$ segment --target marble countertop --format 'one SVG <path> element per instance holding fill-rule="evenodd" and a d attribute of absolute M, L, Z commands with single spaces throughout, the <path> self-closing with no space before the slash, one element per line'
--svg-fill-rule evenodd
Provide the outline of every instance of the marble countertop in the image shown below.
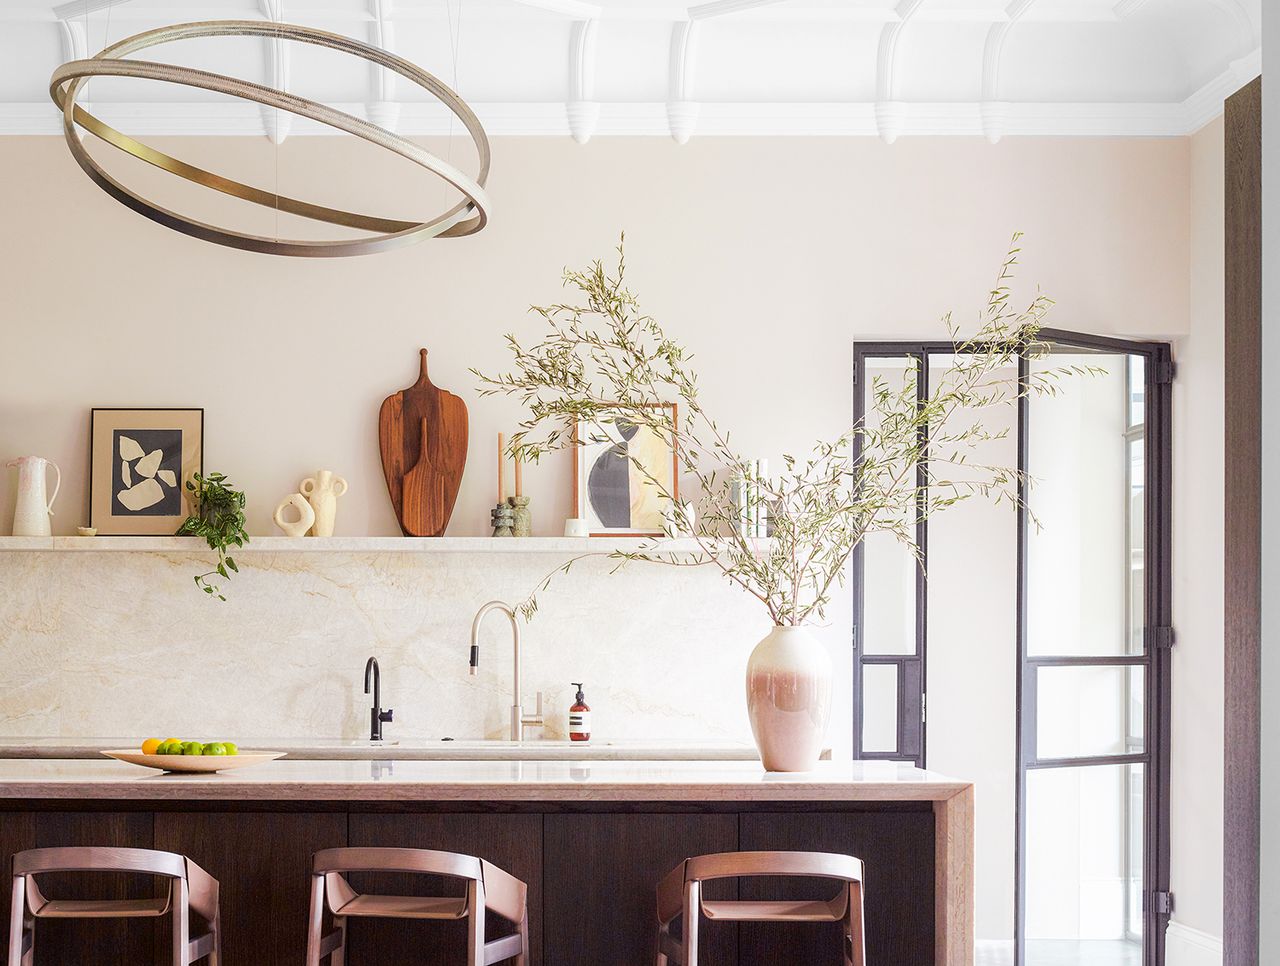
<path fill-rule="evenodd" d="M 730 742 L 679 742 L 531 740 L 520 742 L 497 740 L 391 739 L 380 742 L 334 738 L 288 738 L 246 742 L 242 744 L 284 751 L 294 760 L 321 760 L 562 761 L 758 761 L 758 752 L 750 744 Z M 140 740 L 133 738 L 0 737 L 0 759 L 99 759 L 103 750 L 139 747 Z"/>
<path fill-rule="evenodd" d="M 309 761 L 284 759 L 221 774 L 176 776 L 115 760 L 0 760 L 0 800 L 63 799 L 166 801 L 254 800 L 259 801 L 456 801 L 460 802 L 665 801 L 945 801 L 970 788 L 972 784 L 893 762 L 822 762 L 814 772 L 793 774 L 766 773 L 758 762 L 488 761 Z"/>

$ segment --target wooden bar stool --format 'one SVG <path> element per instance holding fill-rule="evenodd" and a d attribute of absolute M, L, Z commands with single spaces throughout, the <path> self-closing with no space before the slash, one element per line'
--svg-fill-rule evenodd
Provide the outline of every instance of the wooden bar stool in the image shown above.
<path fill-rule="evenodd" d="M 13 883 L 7 966 L 34 966 L 35 923 L 37 919 L 162 917 L 172 912 L 172 966 L 187 966 L 207 957 L 208 966 L 221 966 L 219 883 L 189 858 L 173 853 L 145 849 L 123 848 L 64 847 L 36 849 L 17 853 L 12 860 Z M 91 871 L 143 873 L 170 879 L 166 895 L 160 898 L 116 900 L 62 900 L 45 898 L 36 881 L 37 874 Z M 203 928 L 192 930 L 191 910 L 203 920 Z M 93 951 L 85 950 L 85 960 L 91 959 Z"/>
<path fill-rule="evenodd" d="M 345 954 L 347 917 L 370 917 L 399 919 L 468 920 L 468 966 L 479 966 L 513 960 L 516 966 L 527 966 L 528 948 L 527 885 L 483 859 L 449 852 L 403 848 L 334 848 L 314 854 L 306 966 L 318 966 L 327 955 L 331 966 L 342 966 Z M 346 880 L 347 872 L 389 872 L 435 874 L 461 879 L 467 884 L 465 898 L 410 897 L 357 894 Z M 486 911 L 491 911 L 516 925 L 517 933 L 485 943 Z M 322 936 L 325 907 L 333 916 L 333 931 Z"/>
<path fill-rule="evenodd" d="M 657 896 L 658 928 L 656 966 L 697 966 L 700 917 L 705 915 L 709 920 L 737 922 L 843 922 L 843 953 L 845 966 L 865 966 L 863 863 L 858 859 L 842 854 L 811 852 L 738 852 L 713 854 L 686 859 L 659 884 Z M 703 900 L 701 883 L 717 879 L 761 876 L 799 876 L 832 879 L 844 883 L 835 897 L 829 900 L 785 900 L 779 901 Z M 679 942 L 671 935 L 671 924 L 683 915 L 683 936 Z"/>

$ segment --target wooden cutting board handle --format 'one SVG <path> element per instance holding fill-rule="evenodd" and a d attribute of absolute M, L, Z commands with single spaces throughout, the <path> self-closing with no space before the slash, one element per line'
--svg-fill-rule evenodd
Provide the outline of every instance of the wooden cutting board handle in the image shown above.
<path fill-rule="evenodd" d="M 434 385 L 428 376 L 428 349 L 420 349 L 420 374 L 415 385 L 386 397 L 382 405 L 379 418 L 379 445 L 389 494 L 403 533 L 408 536 L 442 536 L 450 520 L 464 472 L 468 445 L 468 415 L 466 406 L 461 398 Z"/>

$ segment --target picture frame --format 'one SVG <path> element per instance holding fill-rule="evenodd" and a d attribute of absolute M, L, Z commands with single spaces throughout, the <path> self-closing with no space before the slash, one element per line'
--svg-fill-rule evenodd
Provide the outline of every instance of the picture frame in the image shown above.
<path fill-rule="evenodd" d="M 203 469 L 204 412 L 202 408 L 96 407 L 91 410 L 89 495 L 90 525 L 101 535 L 134 536 L 173 535 L 190 513 L 189 495 L 184 485 Z"/>
<path fill-rule="evenodd" d="M 660 537 L 665 535 L 666 513 L 669 505 L 643 477 L 633 464 L 631 448 L 636 440 L 591 420 L 589 437 L 585 420 L 574 424 L 574 504 L 576 517 L 586 521 L 590 537 Z M 678 431 L 669 444 L 650 430 L 642 428 L 648 438 L 643 442 L 646 465 L 651 473 L 666 484 L 675 501 L 679 501 Z M 670 409 L 673 426 L 678 427 L 678 403 L 654 403 L 649 407 Z M 591 437 L 599 434 L 603 429 L 610 441 L 595 441 Z M 619 452 L 619 447 L 627 447 L 627 452 Z M 653 498 L 646 498 L 646 489 Z"/>

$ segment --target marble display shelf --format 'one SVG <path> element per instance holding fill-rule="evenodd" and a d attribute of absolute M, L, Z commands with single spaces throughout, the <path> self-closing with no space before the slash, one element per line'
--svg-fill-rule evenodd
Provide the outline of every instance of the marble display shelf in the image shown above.
<path fill-rule="evenodd" d="M 366 740 L 281 738 L 275 740 L 251 739 L 243 744 L 283 751 L 293 760 L 518 761 L 758 761 L 758 753 L 752 745 L 733 742 L 679 742 L 530 740 L 519 742 L 493 740 L 389 739 L 378 743 Z M 100 760 L 104 749 L 133 748 L 139 743 L 136 738 L 100 738 L 0 737 L 0 759 Z"/>
<path fill-rule="evenodd" d="M 245 547 L 234 552 L 236 556 L 265 553 L 308 553 L 325 552 L 348 553 L 534 553 L 557 554 L 608 553 L 615 551 L 634 551 L 649 547 L 663 553 L 689 553 L 698 551 L 698 543 L 691 539 L 665 539 L 655 542 L 651 539 L 602 537 L 591 538 L 540 537 L 518 538 L 465 537 L 420 538 L 387 536 L 379 537 L 310 537 L 254 536 Z M 212 553 L 202 539 L 195 537 L 154 536 L 78 536 L 22 537 L 0 537 L 0 551 L 51 552 L 101 552 Z"/>

